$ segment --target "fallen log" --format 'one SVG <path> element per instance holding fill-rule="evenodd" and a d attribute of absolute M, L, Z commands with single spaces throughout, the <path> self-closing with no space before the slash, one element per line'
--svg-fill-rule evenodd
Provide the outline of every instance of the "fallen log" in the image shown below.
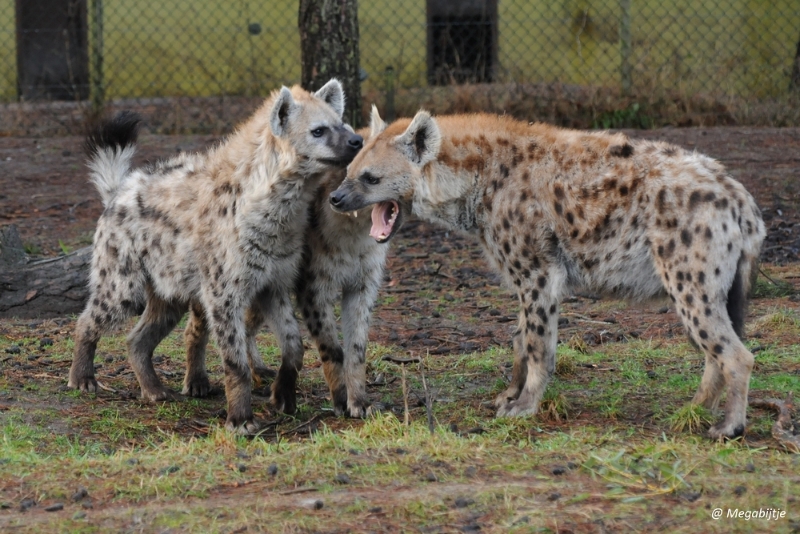
<path fill-rule="evenodd" d="M 792 452 L 800 453 L 800 436 L 794 434 L 794 425 L 792 421 L 792 415 L 793 405 L 791 391 L 787 397 L 786 401 L 782 401 L 774 398 L 760 399 L 751 399 L 749 403 L 752 407 L 771 409 L 778 413 L 778 417 L 771 431 L 773 438 L 785 449 Z"/>
<path fill-rule="evenodd" d="M 0 229 L 0 317 L 37 318 L 45 318 L 80 313 L 84 307 L 88 296 L 88 280 L 91 258 L 92 247 L 86 247 L 63 256 L 28 262 L 14 225 Z"/>

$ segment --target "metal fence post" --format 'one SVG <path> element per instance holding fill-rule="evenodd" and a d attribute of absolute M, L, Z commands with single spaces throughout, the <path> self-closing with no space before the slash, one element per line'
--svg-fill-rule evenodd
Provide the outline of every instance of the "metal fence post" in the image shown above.
<path fill-rule="evenodd" d="M 621 13 L 620 14 L 619 36 L 620 44 L 620 71 L 622 91 L 624 95 L 629 95 L 631 91 L 632 79 L 631 54 L 631 0 L 620 0 L 619 4 Z"/>
<path fill-rule="evenodd" d="M 391 66 L 387 66 L 384 73 L 386 85 L 385 94 L 386 99 L 384 112 L 387 121 L 391 122 L 395 120 L 395 97 L 394 68 Z"/>
<path fill-rule="evenodd" d="M 98 111 L 102 108 L 105 98 L 104 89 L 103 62 L 103 5 L 102 0 L 92 0 L 92 6 L 90 12 L 90 22 L 92 39 L 91 48 L 91 97 L 92 107 L 94 111 Z"/>

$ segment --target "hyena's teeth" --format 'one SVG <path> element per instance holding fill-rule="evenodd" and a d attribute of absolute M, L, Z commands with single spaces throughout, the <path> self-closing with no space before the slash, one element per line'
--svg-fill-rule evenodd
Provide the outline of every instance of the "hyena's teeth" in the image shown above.
<path fill-rule="evenodd" d="M 352 213 L 353 217 L 357 218 L 357 211 L 353 211 Z"/>

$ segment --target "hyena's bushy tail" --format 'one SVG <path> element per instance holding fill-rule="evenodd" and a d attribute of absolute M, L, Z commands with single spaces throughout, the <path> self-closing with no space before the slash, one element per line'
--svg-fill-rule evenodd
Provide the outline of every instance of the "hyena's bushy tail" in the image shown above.
<path fill-rule="evenodd" d="M 759 209 L 752 200 L 744 205 L 741 216 L 742 234 L 744 238 L 744 245 L 738 262 L 736 274 L 727 296 L 727 312 L 734 330 L 740 339 L 744 339 L 744 323 L 747 306 L 747 299 L 754 288 L 759 269 L 761 248 L 767 232 Z"/>
<path fill-rule="evenodd" d="M 104 207 L 108 205 L 124 177 L 128 174 L 138 135 L 138 129 L 141 119 L 135 112 L 123 111 L 116 115 L 112 120 L 104 122 L 89 134 L 86 141 L 86 148 L 89 158 L 90 177 L 100 193 Z"/>

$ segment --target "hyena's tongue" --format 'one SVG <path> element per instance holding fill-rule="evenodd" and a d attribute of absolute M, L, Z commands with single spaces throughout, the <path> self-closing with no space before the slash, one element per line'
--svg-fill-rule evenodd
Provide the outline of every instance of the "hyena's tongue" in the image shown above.
<path fill-rule="evenodd" d="M 374 205 L 371 216 L 373 224 L 369 235 L 377 240 L 385 239 L 391 232 L 396 216 L 393 202 L 381 202 Z"/>

